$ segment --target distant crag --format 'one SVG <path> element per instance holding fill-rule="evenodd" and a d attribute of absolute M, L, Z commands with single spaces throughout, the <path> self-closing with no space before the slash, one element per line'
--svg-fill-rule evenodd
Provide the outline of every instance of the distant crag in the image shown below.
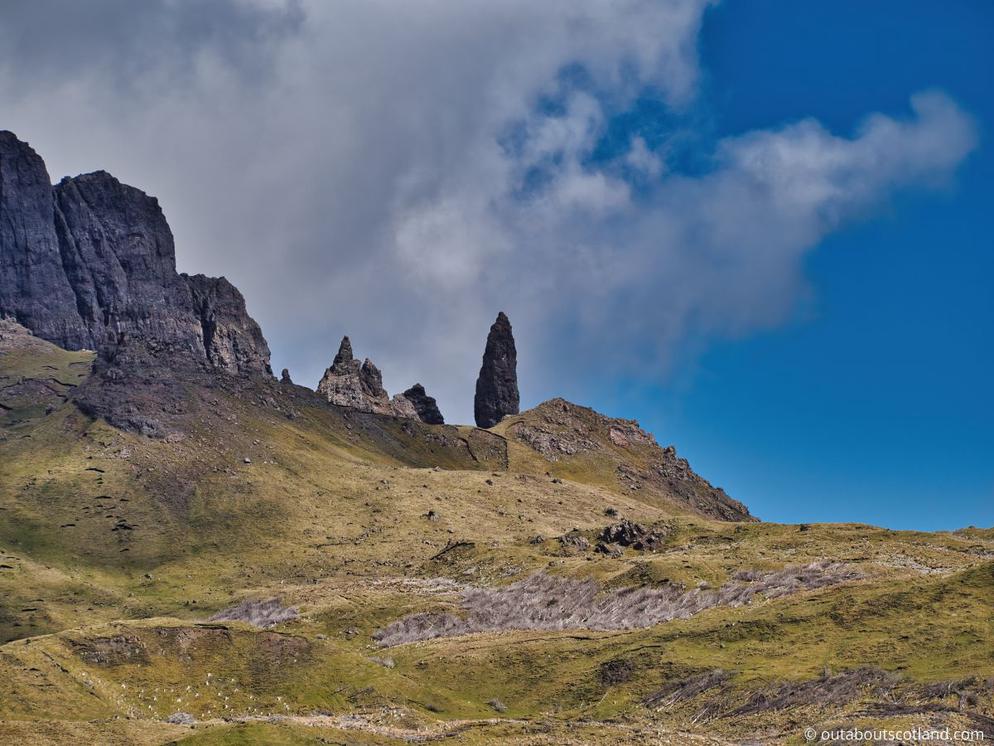
<path fill-rule="evenodd" d="M 402 393 L 403 395 L 414 407 L 420 420 L 428 424 L 444 424 L 444 419 L 439 409 L 435 398 L 428 395 L 421 383 L 417 383 Z"/>

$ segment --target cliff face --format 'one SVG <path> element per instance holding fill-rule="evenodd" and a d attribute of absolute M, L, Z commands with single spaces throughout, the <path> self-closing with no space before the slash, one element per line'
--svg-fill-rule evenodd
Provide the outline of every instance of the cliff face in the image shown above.
<path fill-rule="evenodd" d="M 90 340 L 88 332 L 80 322 L 75 296 L 63 267 L 54 223 L 54 193 L 43 161 L 31 148 L 8 132 L 0 132 L 0 316 L 12 316 L 38 336 L 75 349 L 86 346 Z"/>
<path fill-rule="evenodd" d="M 226 279 L 177 274 L 173 236 L 157 200 L 101 171 L 66 179 L 53 188 L 43 161 L 27 144 L 8 132 L 0 132 L 0 316 L 11 316 L 37 335 L 69 350 L 90 348 L 107 357 L 123 344 L 141 343 L 156 352 L 178 353 L 210 368 L 236 374 L 271 374 L 268 347 L 256 322 L 248 316 L 242 296 Z"/>
<path fill-rule="evenodd" d="M 243 296 L 227 279 L 207 277 L 201 274 L 191 276 L 181 275 L 191 292 L 194 310 L 199 319 L 203 347 L 208 360 L 213 367 L 233 373 L 250 371 L 271 373 L 268 346 L 259 326 L 247 313 Z"/>

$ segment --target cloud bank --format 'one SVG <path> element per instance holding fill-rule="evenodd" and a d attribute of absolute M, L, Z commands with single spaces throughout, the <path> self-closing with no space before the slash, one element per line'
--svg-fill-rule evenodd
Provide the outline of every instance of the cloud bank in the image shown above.
<path fill-rule="evenodd" d="M 841 137 L 808 119 L 711 143 L 692 173 L 679 167 L 680 130 L 698 102 L 697 37 L 710 3 L 699 0 L 547 0 L 541 1 L 337 0 L 221 0 L 207 6 L 187 0 L 99 0 L 83 5 L 65 0 L 36 0 L 6 6 L 0 33 L 0 124 L 30 141 L 48 161 L 53 177 L 103 168 L 159 197 L 176 235 L 180 270 L 226 275 L 243 290 L 274 351 L 274 365 L 290 367 L 295 380 L 315 384 L 345 333 L 382 368 L 391 392 L 421 380 L 453 420 L 470 421 L 473 385 L 487 328 L 500 308 L 508 312 L 517 332 L 524 405 L 556 393 L 577 395 L 600 377 L 620 373 L 659 378 L 683 341 L 744 334 L 784 321 L 804 288 L 802 260 L 829 232 L 872 211 L 899 188 L 943 185 L 976 143 L 971 119 L 940 91 L 917 94 L 900 117 L 870 114 L 856 131 Z M 647 97 L 658 102 L 674 123 L 672 138 L 651 142 L 613 126 Z"/>

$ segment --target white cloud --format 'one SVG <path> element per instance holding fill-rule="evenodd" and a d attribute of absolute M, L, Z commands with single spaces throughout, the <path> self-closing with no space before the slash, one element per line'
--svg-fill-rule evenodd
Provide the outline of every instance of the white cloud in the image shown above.
<path fill-rule="evenodd" d="M 830 229 L 871 209 L 898 187 L 942 181 L 974 145 L 973 125 L 954 103 L 937 92 L 915 97 L 910 119 L 873 115 L 851 139 L 834 135 L 812 120 L 719 142 L 712 172 L 691 178 L 672 172 L 640 137 L 615 161 L 590 162 L 611 118 L 649 85 L 677 112 L 693 103 L 698 75 L 696 42 L 708 0 L 527 0 L 438 2 L 229 0 L 192 13 L 182 2 L 105 0 L 90 5 L 82 32 L 69 0 L 23 4 L 48 13 L 45 37 L 16 50 L 0 29 L 0 96 L 4 125 L 32 142 L 48 161 L 54 177 L 102 167 L 160 197 L 177 237 L 180 269 L 228 275 L 242 289 L 274 348 L 276 366 L 290 365 L 295 380 L 315 382 L 345 333 L 379 364 L 392 391 L 420 379 L 439 400 L 446 415 L 468 421 L 484 335 L 498 308 L 509 312 L 518 337 L 524 401 L 560 392 L 616 362 L 647 361 L 660 370 L 674 344 L 688 334 L 738 334 L 782 320 L 803 284 L 799 261 Z M 5 14 L 4 26 L 15 36 L 38 21 L 25 9 Z M 644 181 L 636 195 L 626 173 Z M 78 53 L 81 46 L 100 50 L 92 58 Z"/>

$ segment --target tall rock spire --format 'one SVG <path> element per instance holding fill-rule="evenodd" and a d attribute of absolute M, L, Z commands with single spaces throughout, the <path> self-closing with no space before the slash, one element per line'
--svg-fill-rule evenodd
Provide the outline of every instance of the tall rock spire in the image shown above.
<path fill-rule="evenodd" d="M 497 424 L 504 416 L 519 413 L 519 394 L 516 370 L 516 350 L 510 322 L 504 312 L 500 312 L 488 335 L 481 368 L 477 382 L 474 404 L 474 413 L 476 424 L 482 428 L 488 428 Z"/>
<path fill-rule="evenodd" d="M 348 336 L 344 336 L 342 340 L 338 351 L 333 361 L 332 368 L 337 372 L 346 372 L 353 360 L 353 352 L 350 340 Z"/>

